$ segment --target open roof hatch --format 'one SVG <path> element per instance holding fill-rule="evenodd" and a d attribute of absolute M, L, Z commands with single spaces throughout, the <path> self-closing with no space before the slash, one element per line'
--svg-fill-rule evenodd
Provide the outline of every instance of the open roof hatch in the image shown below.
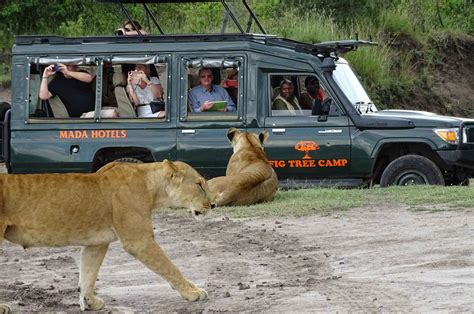
<path fill-rule="evenodd" d="M 169 3 L 189 3 L 216 2 L 221 3 L 225 11 L 225 12 L 220 33 L 225 33 L 230 18 L 238 29 L 241 34 L 251 33 L 250 32 L 254 21 L 261 34 L 266 34 L 266 32 L 256 16 L 248 4 L 246 0 L 237 0 L 233 1 L 225 0 L 97 0 L 100 2 L 107 2 L 119 4 L 120 9 L 127 19 L 133 23 L 134 20 L 129 10 L 127 9 L 126 4 L 142 4 L 146 13 L 150 18 L 160 34 L 164 35 L 165 34 L 156 17 L 146 4 L 154 3 L 152 4 Z M 248 14 L 248 20 L 245 28 L 239 21 L 232 6 L 231 2 L 241 2 Z M 139 35 L 143 35 L 135 25 L 134 25 Z"/>

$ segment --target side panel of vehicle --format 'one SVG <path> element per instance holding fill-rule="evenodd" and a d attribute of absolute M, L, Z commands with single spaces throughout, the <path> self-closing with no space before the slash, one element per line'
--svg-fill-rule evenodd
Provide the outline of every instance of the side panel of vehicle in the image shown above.
<path fill-rule="evenodd" d="M 29 97 L 31 92 L 28 84 L 30 80 L 25 78 L 31 78 L 38 75 L 29 75 L 30 59 L 24 56 L 16 56 L 12 59 L 14 64 L 12 78 L 19 82 L 13 86 L 13 106 L 11 122 L 10 159 L 12 172 L 18 173 L 35 172 L 86 172 L 115 158 L 135 156 L 137 152 L 149 160 L 176 159 L 176 120 L 171 118 L 171 113 L 161 122 L 131 120 L 125 121 L 82 119 L 57 119 L 35 118 L 31 116 L 29 101 L 36 97 Z M 95 104 L 100 113 L 100 101 Z M 100 89 L 95 92 L 100 96 Z"/>
<path fill-rule="evenodd" d="M 205 51 L 185 53 L 176 55 L 179 77 L 177 103 L 178 116 L 177 123 L 177 159 L 188 163 L 207 178 L 225 175 L 227 163 L 232 153 L 232 147 L 227 137 L 227 132 L 230 127 L 245 129 L 246 123 L 245 111 L 247 107 L 247 56 L 241 52 L 226 51 L 225 53 L 210 50 Z M 231 70 L 236 71 L 235 86 L 233 97 L 233 101 L 236 105 L 236 111 L 228 112 L 193 112 L 188 97 L 189 91 L 198 84 L 198 71 L 191 66 L 194 61 L 200 64 L 213 64 L 217 62 L 222 64 L 227 63 L 228 67 L 212 67 L 217 85 L 224 80 L 224 72 Z M 230 93 L 230 89 L 226 89 L 226 93 Z"/>
<path fill-rule="evenodd" d="M 412 154 L 424 156 L 434 162 L 442 171 L 446 170 L 446 166 L 442 159 L 437 155 L 436 151 L 447 146 L 441 139 L 437 139 L 431 128 L 414 128 L 416 129 L 386 130 L 353 130 L 352 135 L 352 173 L 357 176 L 368 178 L 372 177 L 377 183 L 383 171 L 390 162 L 399 157 L 405 155 Z"/>
<path fill-rule="evenodd" d="M 265 129 L 270 135 L 265 147 L 266 154 L 280 179 L 290 179 L 309 180 L 326 178 L 328 179 L 346 177 L 350 176 L 350 150 L 349 119 L 335 102 L 326 121 L 320 120 L 318 115 L 312 115 L 311 110 L 302 110 L 303 114 L 297 113 L 293 114 L 281 110 L 277 110 L 273 105 L 279 89 L 279 82 L 283 79 L 292 80 L 294 87 L 295 96 L 301 96 L 305 90 L 304 82 L 307 77 L 317 77 L 323 89 L 326 98 L 333 98 L 332 93 L 325 84 L 322 76 L 314 71 L 317 64 L 312 67 L 311 63 L 320 62 L 315 58 L 300 59 L 296 56 L 277 57 L 265 55 L 258 60 L 256 65 L 258 70 L 258 83 L 260 114 L 264 119 L 262 122 Z"/>

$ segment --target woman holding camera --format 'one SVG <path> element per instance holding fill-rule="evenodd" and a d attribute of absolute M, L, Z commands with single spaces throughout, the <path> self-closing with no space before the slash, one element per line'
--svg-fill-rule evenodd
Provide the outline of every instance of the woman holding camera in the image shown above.
<path fill-rule="evenodd" d="M 130 100 L 135 107 L 136 108 L 138 117 L 148 117 L 163 118 L 165 115 L 165 111 L 163 97 L 163 90 L 158 77 L 150 77 L 150 70 L 149 65 L 143 64 L 136 64 L 135 70 L 129 71 L 127 79 L 127 90 Z"/>

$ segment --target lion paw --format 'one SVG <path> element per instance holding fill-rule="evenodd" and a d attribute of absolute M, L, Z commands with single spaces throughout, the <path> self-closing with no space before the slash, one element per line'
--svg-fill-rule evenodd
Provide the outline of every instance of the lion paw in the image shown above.
<path fill-rule="evenodd" d="M 80 304 L 81 310 L 85 312 L 86 309 L 95 311 L 103 309 L 105 306 L 105 302 L 100 298 L 95 296 L 87 297 L 83 296 L 85 297 L 81 297 Z"/>
<path fill-rule="evenodd" d="M 183 298 L 189 301 L 199 301 L 204 300 L 207 298 L 208 294 L 205 290 L 198 287 L 193 284 L 193 283 L 189 282 L 189 284 L 186 288 L 179 292 Z"/>

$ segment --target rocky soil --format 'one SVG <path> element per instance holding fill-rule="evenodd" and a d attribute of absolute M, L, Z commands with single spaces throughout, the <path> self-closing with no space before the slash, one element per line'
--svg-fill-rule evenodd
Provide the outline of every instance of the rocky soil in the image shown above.
<path fill-rule="evenodd" d="M 328 216 L 313 216 L 304 218 L 252 219 L 231 219 L 215 214 L 202 222 L 181 215 L 155 214 L 156 239 L 171 258 L 187 277 L 209 292 L 209 300 L 192 303 L 184 301 L 167 283 L 125 252 L 117 242 L 111 246 L 99 274 L 96 291 L 107 302 L 106 311 L 221 312 L 249 311 L 268 312 L 335 311 L 474 312 L 474 210 L 433 212 L 413 212 L 400 205 L 391 207 L 369 207 L 334 213 Z M 0 301 L 10 304 L 14 311 L 79 311 L 77 286 L 79 248 L 37 248 L 27 249 L 5 242 L 0 248 Z"/>

